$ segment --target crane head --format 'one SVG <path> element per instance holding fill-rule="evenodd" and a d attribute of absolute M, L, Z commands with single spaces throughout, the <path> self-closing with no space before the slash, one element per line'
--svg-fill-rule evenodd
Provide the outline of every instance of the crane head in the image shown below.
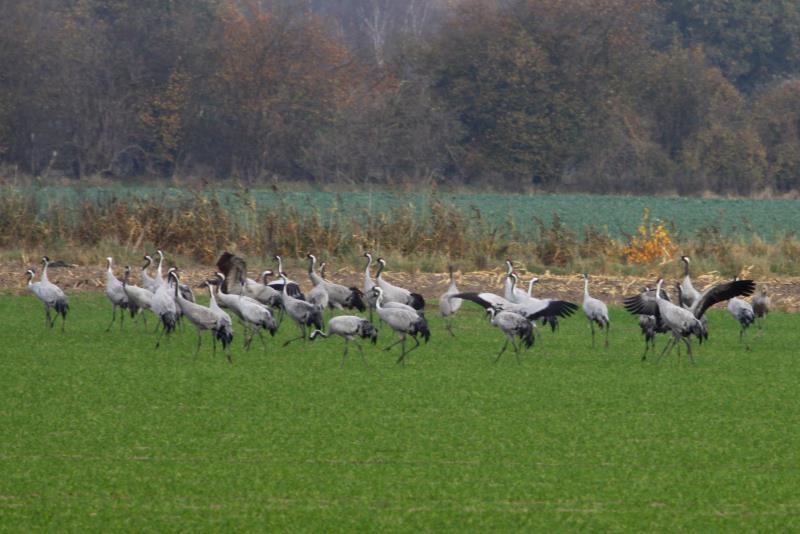
<path fill-rule="evenodd" d="M 29 270 L 26 270 L 26 275 L 28 278 L 28 280 L 30 280 L 34 277 L 35 273 L 35 270 L 31 269 L 27 269 Z"/>
<path fill-rule="evenodd" d="M 45 256 L 43 256 L 41 262 L 45 265 L 49 263 L 50 261 L 49 257 Z"/>
<path fill-rule="evenodd" d="M 108 264 L 111 265 L 113 261 L 113 258 L 110 256 L 106 258 Z"/>
<path fill-rule="evenodd" d="M 688 256 L 684 255 L 683 254 L 680 258 L 680 260 L 687 264 L 687 266 L 690 262 L 690 258 Z"/>

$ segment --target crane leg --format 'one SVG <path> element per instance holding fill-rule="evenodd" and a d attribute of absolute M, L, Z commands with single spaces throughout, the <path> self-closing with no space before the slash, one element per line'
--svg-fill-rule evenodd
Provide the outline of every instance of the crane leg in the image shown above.
<path fill-rule="evenodd" d="M 592 340 L 592 348 L 595 348 L 595 330 L 594 325 L 591 319 L 590 318 L 589 322 L 591 330 Z"/>
<path fill-rule="evenodd" d="M 509 338 L 507 337 L 506 336 L 506 340 L 503 346 L 500 351 L 497 355 L 493 363 L 497 363 L 499 360 L 501 356 L 505 351 L 509 342 Z"/>
<path fill-rule="evenodd" d="M 112 318 L 111 323 L 110 323 L 105 331 L 107 332 L 110 331 L 110 330 L 114 323 L 116 319 L 116 304 L 112 304 Z"/>
<path fill-rule="evenodd" d="M 609 347 L 609 339 L 610 322 L 606 321 L 605 328 L 605 348 Z"/>
<path fill-rule="evenodd" d="M 657 359 L 656 363 L 660 362 L 660 361 L 668 351 L 674 344 L 677 338 L 674 335 L 667 343 Z"/>
<path fill-rule="evenodd" d="M 405 341 L 406 336 L 404 333 L 401 338 L 401 354 L 396 363 L 405 365 L 405 354 L 406 356 Z"/>
<path fill-rule="evenodd" d="M 340 369 L 344 366 L 346 359 L 348 355 L 349 347 L 349 340 L 345 338 L 345 348 L 343 353 L 342 362 L 341 360 Z"/>
<path fill-rule="evenodd" d="M 62 314 L 62 320 L 61 333 L 64 333 L 65 329 L 66 314 Z"/>
<path fill-rule="evenodd" d="M 198 330 L 198 335 L 196 348 L 194 354 L 194 358 L 196 359 L 199 353 L 202 341 L 202 336 L 200 332 Z"/>
<path fill-rule="evenodd" d="M 406 352 L 406 356 L 408 354 L 419 347 L 420 345 L 419 341 L 418 340 L 415 336 L 412 336 L 412 340 L 415 342 L 415 346 L 410 349 Z"/>
<path fill-rule="evenodd" d="M 46 327 L 51 328 L 53 327 L 54 321 L 51 317 L 50 311 L 50 307 L 46 307 L 46 318 L 45 316 L 46 322 Z"/>
<path fill-rule="evenodd" d="M 518 364 L 521 364 L 521 362 L 519 354 L 520 350 L 512 337 L 511 341 L 513 349 L 514 347 L 514 352 L 516 360 L 517 360 Z"/>
<path fill-rule="evenodd" d="M 266 342 L 263 336 L 262 330 L 260 329 L 259 328 L 258 333 L 259 337 L 263 347 L 266 352 L 267 348 Z"/>
<path fill-rule="evenodd" d="M 366 367 L 369 367 L 364 354 L 362 346 L 356 341 L 354 341 L 354 343 L 358 350 L 360 355 L 363 362 Z"/>
<path fill-rule="evenodd" d="M 212 330 L 212 358 L 215 358 L 216 352 L 216 338 Z"/>
<path fill-rule="evenodd" d="M 123 330 L 125 314 L 126 314 L 126 310 L 125 310 L 121 308 L 120 327 L 120 331 L 122 331 Z"/>
<path fill-rule="evenodd" d="M 402 343 L 402 342 L 404 338 L 402 337 L 382 350 L 387 351 L 389 350 L 398 344 Z"/>
<path fill-rule="evenodd" d="M 453 331 L 453 327 L 452 320 L 446 320 L 445 322 L 447 331 L 449 332 L 452 337 L 456 337 Z"/>
<path fill-rule="evenodd" d="M 691 342 L 689 338 L 683 338 L 683 340 L 686 345 L 687 349 L 688 357 L 692 364 L 695 364 L 695 360 L 694 360 L 692 351 Z"/>
<path fill-rule="evenodd" d="M 284 347 L 288 345 L 292 342 L 302 339 L 306 338 L 306 330 L 304 325 L 300 325 L 301 334 L 299 336 L 286 341 L 283 345 Z"/>

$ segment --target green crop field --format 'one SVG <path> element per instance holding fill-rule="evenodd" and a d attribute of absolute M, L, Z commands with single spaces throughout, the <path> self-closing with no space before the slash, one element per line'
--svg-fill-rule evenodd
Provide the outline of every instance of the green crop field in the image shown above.
<path fill-rule="evenodd" d="M 73 295 L 66 334 L 44 330 L 42 306 L 30 295 L 0 297 L 0 366 L 0 531 L 325 531 L 557 531 L 561 530 L 694 532 L 790 531 L 800 515 L 800 412 L 798 404 L 797 316 L 775 313 L 749 353 L 737 343 L 738 325 L 721 309 L 710 315 L 711 340 L 696 351 L 697 365 L 672 357 L 659 363 L 638 361 L 643 345 L 635 318 L 612 309 L 611 349 L 591 349 L 588 326 L 582 316 L 563 321 L 560 333 L 543 332 L 542 343 L 526 353 L 519 365 L 510 353 L 492 364 L 503 337 L 468 303 L 456 323 L 457 339 L 451 339 L 431 309 L 432 341 L 411 354 L 405 367 L 395 365 L 393 356 L 378 349 L 390 341 L 389 331 L 382 330 L 378 346 L 366 349 L 369 368 L 355 354 L 340 368 L 343 340 L 336 338 L 280 348 L 277 342 L 294 334 L 294 325 L 285 324 L 265 353 L 256 341 L 250 353 L 241 352 L 241 335 L 235 341 L 233 366 L 220 355 L 212 359 L 209 338 L 197 360 L 191 357 L 196 335 L 190 325 L 155 352 L 153 333 L 126 323 L 125 331 L 104 332 L 111 308 L 102 294 Z"/>
<path fill-rule="evenodd" d="M 587 224 L 606 229 L 612 236 L 619 237 L 625 232 L 634 233 L 646 208 L 650 208 L 653 217 L 665 221 L 680 234 L 690 237 L 699 229 L 714 225 L 723 235 L 745 237 L 756 234 L 768 239 L 800 229 L 800 200 L 720 199 L 633 196 L 484 194 L 460 193 L 404 193 L 359 191 L 343 193 L 323 192 L 292 192 L 276 193 L 268 189 L 254 189 L 247 192 L 261 210 L 281 205 L 294 206 L 302 213 L 318 212 L 323 217 L 338 214 L 359 218 L 384 212 L 399 206 L 408 206 L 423 215 L 432 198 L 454 205 L 470 215 L 476 207 L 485 218 L 500 225 L 510 222 L 519 230 L 532 233 L 536 227 L 535 216 L 548 221 L 557 212 L 566 225 L 580 233 Z M 97 201 L 113 198 L 152 198 L 165 202 L 175 202 L 190 195 L 186 189 L 154 187 L 45 187 L 36 189 L 22 189 L 33 194 L 42 211 L 57 203 L 65 205 L 79 205 L 79 201 L 88 199 Z M 224 205 L 235 206 L 241 199 L 234 190 L 216 189 L 207 193 L 219 199 Z"/>

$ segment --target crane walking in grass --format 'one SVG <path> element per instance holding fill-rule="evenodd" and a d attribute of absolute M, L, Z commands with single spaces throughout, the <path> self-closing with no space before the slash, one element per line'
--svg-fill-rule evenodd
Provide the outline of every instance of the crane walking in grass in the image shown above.
<path fill-rule="evenodd" d="M 311 332 L 309 339 L 313 340 L 318 336 L 326 338 L 332 335 L 337 335 L 341 337 L 345 340 L 345 346 L 340 367 L 343 366 L 348 355 L 349 349 L 349 344 L 352 342 L 358 350 L 364 364 L 367 365 L 363 350 L 356 338 L 369 339 L 373 345 L 377 343 L 378 331 L 370 321 L 360 317 L 349 315 L 342 315 L 330 319 L 328 323 L 328 331 L 315 330 Z"/>
<path fill-rule="evenodd" d="M 126 265 L 122 284 L 123 290 L 128 298 L 129 303 L 136 306 L 137 313 L 141 315 L 145 328 L 147 324 L 145 310 L 151 311 L 154 294 L 147 289 L 130 284 L 129 282 L 131 271 L 131 267 Z"/>
<path fill-rule="evenodd" d="M 396 333 L 400 335 L 400 339 L 383 350 L 389 350 L 397 344 L 401 344 L 401 354 L 397 360 L 397 364 L 405 364 L 405 359 L 408 354 L 420 346 L 416 336 L 420 333 L 427 344 L 430 338 L 430 333 L 426 319 L 418 314 L 412 309 L 394 308 L 384 307 L 383 302 L 384 296 L 382 287 L 377 286 L 372 289 L 375 294 L 376 307 L 376 311 L 383 322 L 384 322 Z M 406 339 L 409 334 L 415 342 L 415 346 L 406 351 Z"/>
<path fill-rule="evenodd" d="M 222 306 L 230 310 L 239 317 L 249 334 L 244 336 L 244 349 L 248 350 L 252 342 L 253 337 L 257 334 L 261 341 L 262 345 L 266 350 L 266 343 L 263 336 L 262 330 L 267 330 L 273 337 L 277 329 L 277 324 L 270 311 L 267 307 L 254 299 L 243 295 L 243 286 L 239 283 L 238 294 L 224 291 L 226 278 L 224 274 L 217 272 L 214 278 L 207 282 L 217 287 L 216 298 Z"/>
<path fill-rule="evenodd" d="M 105 293 L 112 305 L 112 320 L 107 327 L 106 331 L 110 330 L 116 320 L 116 312 L 119 307 L 121 311 L 120 316 L 120 331 L 123 327 L 125 314 L 129 309 L 132 319 L 136 314 L 138 309 L 135 303 L 130 301 L 124 289 L 122 281 L 116 278 L 113 272 L 113 257 L 107 257 L 106 282 Z"/>
<path fill-rule="evenodd" d="M 313 326 L 318 330 L 323 329 L 323 322 L 322 313 L 319 307 L 308 302 L 290 296 L 288 292 L 289 282 L 284 273 L 281 273 L 281 277 L 283 281 L 282 292 L 282 304 L 285 311 L 295 322 L 301 330 L 300 336 L 287 340 L 284 344 L 285 347 L 295 340 L 306 339 L 307 326 Z"/>
<path fill-rule="evenodd" d="M 213 356 L 216 352 L 216 341 L 220 340 L 228 360 L 232 364 L 232 359 L 229 348 L 233 340 L 233 333 L 232 322 L 229 315 L 218 306 L 215 300 L 213 286 L 206 282 L 210 295 L 210 305 L 206 307 L 190 301 L 183 297 L 179 289 L 180 282 L 175 269 L 170 269 L 169 275 L 174 283 L 170 286 L 174 289 L 174 298 L 182 313 L 196 328 L 198 333 L 198 339 L 194 357 L 198 355 L 202 341 L 202 332 L 211 330 L 213 343 Z"/>
<path fill-rule="evenodd" d="M 519 353 L 520 349 L 513 338 L 518 337 L 520 340 L 520 345 L 530 348 L 534 342 L 534 323 L 530 321 L 518 313 L 506 311 L 498 311 L 492 307 L 488 307 L 487 312 L 490 316 L 490 323 L 501 330 L 506 335 L 506 341 L 493 362 L 497 363 L 502 355 L 506 350 L 509 342 L 512 344 L 517 362 L 520 363 Z"/>
<path fill-rule="evenodd" d="M 64 332 L 66 316 L 69 310 L 69 303 L 67 298 L 62 289 L 50 282 L 47 276 L 47 268 L 50 262 L 49 258 L 45 256 L 42 260 L 43 266 L 41 276 L 39 281 L 34 283 L 33 278 L 36 272 L 32 269 L 27 270 L 26 274 L 28 278 L 27 285 L 29 289 L 45 306 L 45 311 L 46 327 L 53 328 L 55 322 L 59 315 L 62 317 L 62 324 L 61 331 Z M 51 308 L 55 310 L 56 315 L 53 319 L 50 312 Z"/>
<path fill-rule="evenodd" d="M 452 337 L 455 337 L 453 330 L 452 318 L 458 311 L 463 303 L 462 299 L 452 297 L 459 292 L 454 276 L 454 266 L 448 265 L 449 277 L 449 286 L 445 293 L 440 296 L 439 303 L 440 311 L 445 323 L 445 327 Z"/>
<path fill-rule="evenodd" d="M 583 273 L 584 285 L 584 289 L 583 310 L 589 322 L 592 336 L 592 347 L 595 348 L 595 323 L 599 326 L 600 330 L 605 330 L 605 347 L 608 347 L 609 343 L 608 338 L 610 326 L 610 322 L 607 305 L 598 299 L 590 296 L 588 287 L 589 285 L 589 274 Z"/>
<path fill-rule="evenodd" d="M 766 286 L 762 286 L 761 290 L 758 295 L 754 296 L 752 300 L 752 305 L 757 321 L 758 329 L 761 330 L 771 309 L 771 300 L 768 294 Z"/>

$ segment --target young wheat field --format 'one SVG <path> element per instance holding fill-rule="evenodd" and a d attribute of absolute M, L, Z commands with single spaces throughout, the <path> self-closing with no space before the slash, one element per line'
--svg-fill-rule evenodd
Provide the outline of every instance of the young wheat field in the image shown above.
<path fill-rule="evenodd" d="M 432 340 L 409 355 L 406 366 L 396 365 L 397 349 L 382 351 L 394 337 L 382 325 L 377 347 L 364 345 L 368 368 L 354 350 L 340 368 L 343 341 L 338 337 L 279 346 L 297 331 L 287 320 L 265 351 L 256 338 L 249 353 L 242 350 L 241 326 L 236 324 L 232 366 L 219 351 L 214 359 L 207 333 L 198 359 L 192 357 L 197 335 L 190 323 L 155 351 L 154 320 L 106 331 L 111 307 L 103 294 L 73 294 L 65 332 L 45 329 L 42 305 L 30 295 L 0 295 L 2 370 L 0 374 L 0 531 L 236 531 L 245 530 L 320 531 L 600 530 L 607 531 L 786 531 L 800 516 L 800 413 L 797 409 L 797 316 L 771 314 L 761 337 L 751 328 L 751 352 L 738 343 L 738 324 L 721 308 L 709 313 L 711 340 L 695 350 L 695 366 L 675 353 L 660 362 L 639 360 L 644 346 L 635 317 L 612 308 L 611 346 L 592 349 L 588 324 L 580 312 L 563 322 L 557 335 L 542 329 L 541 340 L 517 362 L 510 351 L 493 365 L 504 338 L 477 307 L 466 302 L 455 321 L 455 339 L 446 332 L 434 306 L 429 306 Z"/>

